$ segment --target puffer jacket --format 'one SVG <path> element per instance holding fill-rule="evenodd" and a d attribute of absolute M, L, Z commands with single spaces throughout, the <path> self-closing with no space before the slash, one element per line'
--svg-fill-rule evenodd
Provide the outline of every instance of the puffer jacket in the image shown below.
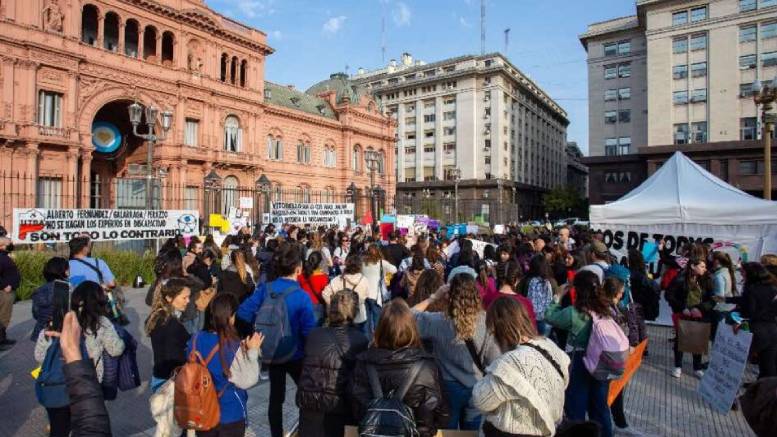
<path fill-rule="evenodd" d="M 88 358 L 77 361 L 66 363 L 63 367 L 63 371 L 66 381 L 70 403 L 71 424 L 73 437 L 104 437 L 111 436 L 110 419 L 103 398 L 102 389 L 97 377 L 93 363 Z"/>
<path fill-rule="evenodd" d="M 300 410 L 323 413 L 342 415 L 350 415 L 347 386 L 352 377 L 357 355 L 366 350 L 368 345 L 368 339 L 361 331 L 354 327 L 323 327 L 312 330 L 306 340 L 304 361 L 296 397 L 296 402 Z"/>
<path fill-rule="evenodd" d="M 370 387 L 366 365 L 376 366 L 383 392 L 387 393 L 400 387 L 417 361 L 424 361 L 416 380 L 412 384 L 403 400 L 413 411 L 420 437 L 431 437 L 448 424 L 448 407 L 441 391 L 439 371 L 433 356 L 418 348 L 406 347 L 395 350 L 373 348 L 369 349 L 358 356 L 351 391 L 353 412 L 357 422 L 364 416 L 370 403 L 375 397 Z"/>
<path fill-rule="evenodd" d="M 37 320 L 30 338 L 33 341 L 37 341 L 40 331 L 47 328 L 53 317 L 53 312 L 54 310 L 53 303 L 54 281 L 45 284 L 35 290 L 32 296 L 32 311 L 33 319 Z"/>

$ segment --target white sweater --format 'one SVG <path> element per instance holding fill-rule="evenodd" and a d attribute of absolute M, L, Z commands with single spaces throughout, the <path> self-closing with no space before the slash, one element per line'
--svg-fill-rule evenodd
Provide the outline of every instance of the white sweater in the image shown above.
<path fill-rule="evenodd" d="M 487 375 L 473 387 L 472 401 L 474 406 L 483 412 L 487 421 L 499 430 L 509 433 L 542 436 L 550 436 L 555 434 L 556 424 L 562 420 L 565 390 L 569 380 L 568 370 L 570 362 L 569 357 L 551 341 L 545 338 L 539 338 L 530 342 L 547 351 L 563 372 L 563 379 L 550 362 L 539 352 L 527 346 L 521 346 L 502 355 L 487 368 Z"/>

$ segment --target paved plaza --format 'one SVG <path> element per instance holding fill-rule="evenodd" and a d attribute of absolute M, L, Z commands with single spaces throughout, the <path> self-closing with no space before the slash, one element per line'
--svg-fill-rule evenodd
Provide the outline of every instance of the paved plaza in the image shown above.
<path fill-rule="evenodd" d="M 627 387 L 626 410 L 630 424 L 650 436 L 696 436 L 705 437 L 730 436 L 745 437 L 754 436 L 740 412 L 734 410 L 728 414 L 717 413 L 707 406 L 696 393 L 698 379 L 690 375 L 690 357 L 686 358 L 686 374 L 678 381 L 669 376 L 671 361 L 671 344 L 667 339 L 673 334 L 670 328 L 650 327 L 650 356 L 646 358 L 634 381 Z M 18 340 L 18 345 L 11 350 L 0 354 L 0 407 L 3 414 L 0 437 L 11 436 L 33 437 L 46 435 L 47 420 L 45 410 L 39 406 L 35 398 L 32 379 L 28 373 L 36 366 L 33 359 L 33 343 L 28 339 L 33 326 L 30 301 L 15 304 L 10 336 Z M 143 384 L 136 390 L 120 393 L 119 398 L 108 404 L 114 436 L 152 436 L 154 423 L 148 409 L 149 392 L 147 382 L 150 378 L 152 355 L 150 340 L 140 332 L 140 327 L 148 312 L 148 308 L 143 302 L 145 290 L 128 291 L 130 331 L 139 342 L 138 357 Z M 266 409 L 269 392 L 268 382 L 263 382 L 249 392 L 249 436 L 269 436 Z M 289 380 L 285 411 L 287 427 L 296 421 L 296 409 L 294 405 L 294 384 Z M 755 377 L 752 366 L 745 375 L 748 380 Z"/>

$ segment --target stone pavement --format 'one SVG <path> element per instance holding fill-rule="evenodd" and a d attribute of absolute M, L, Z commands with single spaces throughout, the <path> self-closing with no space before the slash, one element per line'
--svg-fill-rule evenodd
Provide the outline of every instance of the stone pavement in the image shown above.
<path fill-rule="evenodd" d="M 649 436 L 749 437 L 753 435 L 740 412 L 721 414 L 714 411 L 705 404 L 696 393 L 698 379 L 690 375 L 690 357 L 686 357 L 685 373 L 678 381 L 670 377 L 672 349 L 668 339 L 673 333 L 670 328 L 650 327 L 651 342 L 649 347 L 650 355 L 627 388 L 625 405 L 628 420 L 631 426 L 644 432 Z M 0 409 L 3 418 L 0 427 L 0 437 L 11 436 L 33 437 L 46 435 L 47 420 L 45 410 L 37 404 L 34 394 L 33 381 L 28 373 L 37 365 L 33 362 L 33 342 L 28 339 L 33 325 L 30 302 L 21 302 L 14 306 L 13 322 L 8 334 L 19 342 L 12 350 L 0 354 Z M 114 436 L 152 436 L 154 423 L 148 410 L 148 384 L 152 363 L 150 340 L 139 331 L 149 311 L 143 301 L 145 290 L 132 290 L 127 293 L 129 304 L 130 331 L 139 342 L 138 359 L 143 384 L 133 391 L 120 393 L 118 400 L 107 403 Z M 269 393 L 268 382 L 263 382 L 249 392 L 249 436 L 269 436 L 266 409 Z M 294 385 L 289 379 L 284 420 L 287 427 L 296 421 L 297 413 L 294 403 Z M 754 379 L 755 375 L 751 367 L 745 379 Z"/>

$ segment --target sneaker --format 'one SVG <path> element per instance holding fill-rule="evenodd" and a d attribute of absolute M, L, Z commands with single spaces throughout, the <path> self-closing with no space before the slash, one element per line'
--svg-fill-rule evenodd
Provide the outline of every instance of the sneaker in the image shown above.
<path fill-rule="evenodd" d="M 704 370 L 695 370 L 694 373 L 694 375 L 700 379 L 702 378 L 704 374 Z"/>
<path fill-rule="evenodd" d="M 682 370 L 680 367 L 676 367 L 672 370 L 671 375 L 674 378 L 680 378 L 682 374 Z"/>
<path fill-rule="evenodd" d="M 629 436 L 641 436 L 645 435 L 641 432 L 631 427 L 627 427 L 625 428 L 614 428 L 617 430 L 616 435 Z"/>
<path fill-rule="evenodd" d="M 261 381 L 265 381 L 269 380 L 269 374 L 260 370 L 259 374 L 259 378 Z"/>

